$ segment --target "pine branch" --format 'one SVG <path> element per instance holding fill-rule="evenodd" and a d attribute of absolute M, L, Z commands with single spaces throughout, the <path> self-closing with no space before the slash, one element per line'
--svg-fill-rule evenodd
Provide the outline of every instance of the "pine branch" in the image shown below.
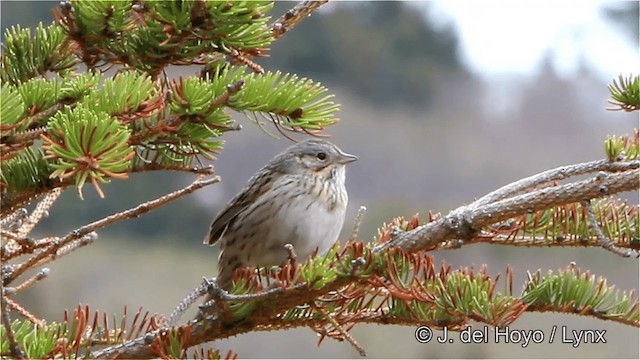
<path fill-rule="evenodd" d="M 589 201 L 580 202 L 586 210 L 587 214 L 587 218 L 590 226 L 592 230 L 596 235 L 598 240 L 601 247 L 618 255 L 624 257 L 631 257 L 634 253 L 631 249 L 623 250 L 614 245 L 605 235 L 601 227 L 598 223 L 595 215 Z"/>
<path fill-rule="evenodd" d="M 416 325 L 428 325 L 438 328 L 445 326 L 452 330 L 461 330 L 471 319 L 494 326 L 506 326 L 513 322 L 525 311 L 536 312 L 550 311 L 584 315 L 640 327 L 638 319 L 638 300 L 630 293 L 616 291 L 603 280 L 573 267 L 555 272 L 550 272 L 547 276 L 531 275 L 522 297 L 516 297 L 510 292 L 513 287 L 511 270 L 507 269 L 507 290 L 503 293 L 496 291 L 497 280 L 488 276 L 486 267 L 477 272 L 467 268 L 455 270 L 443 263 L 437 272 L 434 259 L 424 252 L 407 253 L 398 248 L 388 248 L 381 252 L 373 252 L 373 244 L 349 243 L 341 250 L 333 249 L 327 257 L 338 256 L 328 267 L 316 267 L 318 258 L 289 270 L 284 269 L 278 278 L 279 286 L 257 292 L 251 284 L 259 283 L 258 274 L 246 273 L 237 278 L 236 285 L 231 294 L 217 288 L 214 281 L 208 282 L 216 293 L 216 307 L 228 306 L 235 321 L 231 324 L 214 315 L 183 325 L 190 336 L 179 339 L 185 348 L 210 341 L 253 331 L 269 331 L 303 327 L 318 328 L 327 325 L 322 313 L 330 315 L 343 331 L 327 333 L 334 337 L 344 337 L 343 330 L 357 323 Z M 142 337 L 92 353 L 94 358 L 109 358 L 116 355 L 128 358 L 147 358 L 154 355 L 148 344 L 168 330 L 160 329 Z M 301 305 L 321 302 L 322 308 Z M 559 289 L 573 289 L 569 292 L 563 292 Z M 549 291 L 550 286 L 558 289 Z"/>
<path fill-rule="evenodd" d="M 562 176 L 563 171 L 554 171 L 533 176 L 517 186 L 508 186 L 506 191 L 500 191 L 488 197 L 480 199 L 472 204 L 458 208 L 439 220 L 426 224 L 411 231 L 399 234 L 390 242 L 381 247 L 390 246 L 399 246 L 408 251 L 434 248 L 439 243 L 452 239 L 471 240 L 477 235 L 479 229 L 507 220 L 516 216 L 565 204 L 579 202 L 585 199 L 594 199 L 626 191 L 637 190 L 640 186 L 640 173 L 637 162 L 625 164 L 626 171 L 607 173 L 602 172 L 590 179 L 541 189 L 518 195 L 505 196 L 522 191 L 523 186 L 527 187 L 548 181 L 549 175 Z M 593 166 L 593 170 L 601 166 Z M 582 169 L 578 173 L 586 173 Z M 616 171 L 621 169 L 616 165 Z"/>
<path fill-rule="evenodd" d="M 51 243 L 51 246 L 40 252 L 14 268 L 6 274 L 3 274 L 3 283 L 5 286 L 10 284 L 26 271 L 34 266 L 50 259 L 55 256 L 63 255 L 68 251 L 65 251 L 65 246 L 72 245 L 74 241 L 79 240 L 101 229 L 111 225 L 117 222 L 137 217 L 167 203 L 189 194 L 203 187 L 219 182 L 220 178 L 218 176 L 204 180 L 198 180 L 186 187 L 163 196 L 157 199 L 141 204 L 135 207 L 106 217 L 86 225 L 71 232 L 65 236 Z"/>

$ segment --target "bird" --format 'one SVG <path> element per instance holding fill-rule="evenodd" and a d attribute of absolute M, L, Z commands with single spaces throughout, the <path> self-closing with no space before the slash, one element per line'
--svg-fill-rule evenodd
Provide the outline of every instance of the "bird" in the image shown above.
<path fill-rule="evenodd" d="M 298 259 L 305 259 L 314 253 L 322 254 L 335 244 L 343 227 L 348 200 L 345 184 L 345 166 L 357 160 L 356 156 L 345 153 L 332 143 L 324 139 L 312 138 L 294 144 L 277 155 L 251 178 L 248 183 L 215 217 L 203 242 L 209 245 L 220 244 L 221 249 L 218 259 L 218 275 L 215 283 L 221 288 L 228 291 L 232 289 L 232 279 L 235 269 L 243 267 L 259 268 L 284 264 L 290 256 L 285 244 L 291 244 Z"/>

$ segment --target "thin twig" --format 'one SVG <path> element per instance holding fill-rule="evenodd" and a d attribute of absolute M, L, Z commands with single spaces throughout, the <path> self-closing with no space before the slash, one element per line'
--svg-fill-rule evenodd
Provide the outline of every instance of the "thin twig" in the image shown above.
<path fill-rule="evenodd" d="M 37 273 L 19 285 L 14 288 L 14 292 L 18 292 L 46 278 L 50 272 L 49 268 L 43 268 Z"/>
<path fill-rule="evenodd" d="M 289 31 L 305 18 L 310 15 L 320 7 L 329 1 L 327 0 L 321 0 L 319 1 L 302 1 L 289 10 L 270 25 L 274 39 L 277 39 L 286 32 Z"/>
<path fill-rule="evenodd" d="M 41 111 L 34 115 L 29 117 L 25 122 L 27 124 L 39 123 L 43 120 L 53 115 L 60 110 L 61 110 L 66 106 L 72 106 L 72 104 L 57 103 L 52 106 L 42 111 Z"/>
<path fill-rule="evenodd" d="M 151 163 L 134 165 L 131 169 L 131 173 L 137 173 L 149 171 L 174 171 L 191 173 L 199 175 L 212 175 L 214 172 L 214 166 L 196 167 L 192 167 L 170 164 L 166 165 L 153 162 Z"/>
<path fill-rule="evenodd" d="M 374 251 L 379 252 L 390 246 L 399 246 L 408 251 L 433 248 L 441 242 L 452 239 L 470 240 L 477 235 L 476 229 L 481 229 L 486 226 L 497 223 L 528 212 L 541 210 L 569 203 L 579 202 L 585 199 L 599 198 L 614 193 L 636 190 L 640 187 L 640 171 L 635 169 L 617 173 L 600 173 L 596 176 L 585 180 L 541 189 L 501 200 L 480 206 L 475 204 L 460 207 L 439 220 L 422 225 L 410 231 L 401 233 L 393 240 L 380 245 Z"/>
<path fill-rule="evenodd" d="M 216 183 L 220 181 L 220 177 L 216 176 L 205 180 L 198 180 L 186 187 L 148 202 L 143 203 L 135 207 L 106 217 L 74 230 L 45 250 L 37 254 L 19 266 L 3 280 L 3 285 L 8 285 L 19 276 L 30 268 L 44 259 L 55 254 L 57 250 L 70 243 L 90 233 L 106 227 L 114 223 L 128 219 L 135 218 L 167 203 L 189 194 L 203 187 Z"/>
<path fill-rule="evenodd" d="M 3 141 L 3 145 L 10 144 L 8 145 L 19 144 L 31 143 L 34 141 L 39 139 L 41 134 L 47 134 L 48 129 L 45 125 L 40 127 L 12 135 L 5 141 Z"/>
<path fill-rule="evenodd" d="M 365 206 L 360 206 L 358 210 L 354 221 L 354 225 L 351 234 L 349 238 L 349 241 L 356 241 L 357 239 L 360 228 L 362 222 L 367 209 Z"/>
<path fill-rule="evenodd" d="M 79 238 L 59 248 L 56 252 L 53 257 L 54 258 L 60 257 L 68 254 L 76 250 L 81 247 L 91 244 L 98 239 L 98 234 L 95 232 L 91 232 Z M 40 265 L 43 263 L 39 263 Z"/>
<path fill-rule="evenodd" d="M 264 68 L 259 64 L 255 62 L 251 59 L 251 55 L 239 51 L 235 49 L 230 49 L 229 56 L 234 60 L 246 66 L 251 69 L 255 73 L 260 74 L 264 74 Z"/>
<path fill-rule="evenodd" d="M 24 354 L 15 338 L 11 325 L 11 321 L 9 317 L 10 310 L 9 308 L 8 299 L 4 293 L 4 289 L 3 285 L 0 289 L 0 296 L 1 304 L 0 304 L 2 312 L 1 317 L 2 321 L 9 344 L 10 354 L 16 359 L 24 359 Z"/>
<path fill-rule="evenodd" d="M 24 208 L 20 208 L 5 216 L 0 219 L 0 227 L 4 229 L 12 229 L 10 230 L 16 229 L 20 227 L 22 222 L 28 214 L 28 210 Z"/>
<path fill-rule="evenodd" d="M 97 240 L 98 236 L 97 232 L 92 232 L 78 239 L 72 241 L 66 245 L 60 247 L 53 253 L 48 256 L 41 259 L 37 262 L 30 267 L 40 266 L 66 255 L 67 255 L 76 250 L 87 245 L 91 244 Z M 55 242 L 60 240 L 53 240 L 54 244 L 52 245 L 57 246 Z"/>
<path fill-rule="evenodd" d="M 631 257 L 635 252 L 631 249 L 623 249 L 616 246 L 606 237 L 602 229 L 598 223 L 595 215 L 591 206 L 591 202 L 586 200 L 580 202 L 586 211 L 588 221 L 590 227 L 596 235 L 599 241 L 601 247 L 608 251 L 623 257 Z M 636 256 L 638 255 L 636 252 Z"/>
<path fill-rule="evenodd" d="M 33 127 L 32 124 L 40 124 L 41 121 L 53 115 L 66 106 L 71 104 L 56 103 L 50 107 L 19 121 L 19 123 L 24 124 L 29 127 Z M 39 135 L 44 133 L 47 131 L 46 127 L 38 127 L 40 128 L 25 131 L 25 132 L 11 136 L 3 137 L 2 143 L 9 145 L 18 144 L 22 142 L 35 140 Z M 34 134 L 36 134 L 36 138 L 34 138 Z"/>
<path fill-rule="evenodd" d="M 171 327 L 176 325 L 178 321 L 185 312 L 201 297 L 208 293 L 209 285 L 209 281 L 206 279 L 204 279 L 203 283 L 193 290 L 183 299 L 180 302 L 176 307 L 171 313 L 167 321 L 167 326 Z"/>
<path fill-rule="evenodd" d="M 45 322 L 45 321 L 36 317 L 23 307 L 19 304 L 15 302 L 10 298 L 6 296 L 5 301 L 6 301 L 9 308 L 14 310 L 27 319 L 28 321 L 37 326 L 44 326 Z"/>
<path fill-rule="evenodd" d="M 0 252 L 2 252 L 1 257 L 1 261 L 6 261 L 25 254 L 30 254 L 40 249 L 45 248 L 49 246 L 54 242 L 60 239 L 56 237 L 48 237 L 41 239 L 36 240 L 29 238 L 25 238 L 8 243 L 1 248 Z M 5 235 L 4 233 L 1 234 Z"/>
<path fill-rule="evenodd" d="M 61 188 L 57 188 L 44 195 L 43 199 L 39 203 L 29 217 L 24 221 L 22 225 L 17 232 L 18 236 L 22 238 L 26 237 L 31 231 L 41 220 L 43 218 L 48 216 L 49 210 L 57 198 L 61 195 Z"/>
<path fill-rule="evenodd" d="M 287 251 L 288 255 L 288 261 L 289 259 L 294 266 L 297 259 L 297 254 L 293 245 L 289 243 L 288 243 L 284 245 L 284 246 Z"/>
<path fill-rule="evenodd" d="M 365 357 L 367 356 L 365 349 L 339 324 L 338 321 L 329 314 L 320 306 L 314 302 L 315 307 L 323 316 L 326 320 L 334 326 L 334 327 L 343 337 L 348 342 L 359 352 L 360 356 Z"/>

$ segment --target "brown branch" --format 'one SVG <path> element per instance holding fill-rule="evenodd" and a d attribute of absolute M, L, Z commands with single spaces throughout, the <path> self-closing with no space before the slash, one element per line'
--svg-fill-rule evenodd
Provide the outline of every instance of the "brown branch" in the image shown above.
<path fill-rule="evenodd" d="M 191 173 L 199 175 L 212 175 L 214 172 L 214 166 L 196 167 L 184 166 L 172 164 L 167 165 L 154 162 L 149 163 L 136 165 L 131 168 L 131 173 L 139 173 L 149 171 L 174 171 Z"/>
<path fill-rule="evenodd" d="M 20 208 L 4 217 L 0 221 L 0 227 L 4 229 L 10 229 L 10 230 L 19 228 L 21 226 L 22 222 L 28 215 L 28 211 L 24 208 Z"/>
<path fill-rule="evenodd" d="M 328 292 L 336 290 L 349 283 L 349 279 L 342 278 L 321 289 L 309 288 L 306 284 L 296 285 L 290 289 L 277 288 L 271 289 L 259 295 L 265 304 L 271 304 L 268 308 L 261 308 L 260 317 L 266 321 L 269 317 L 301 304 L 308 303 Z M 191 333 L 187 347 L 218 339 L 229 337 L 254 330 L 255 322 L 243 322 L 237 323 L 232 326 L 226 325 L 217 317 L 209 317 L 199 321 L 191 321 L 188 325 L 192 327 Z M 113 358 L 113 357 L 134 359 L 143 358 L 150 358 L 154 355 L 148 345 L 165 329 L 160 329 L 130 341 L 92 353 L 90 358 Z M 226 295 L 223 291 L 221 298 L 235 299 L 238 295 Z"/>
<path fill-rule="evenodd" d="M 473 204 L 458 208 L 439 220 L 420 226 L 414 230 L 398 234 L 393 240 L 378 247 L 375 251 L 380 251 L 389 246 L 398 246 L 407 251 L 414 251 L 436 247 L 438 243 L 453 239 L 471 240 L 477 236 L 477 229 L 509 219 L 515 216 L 556 206 L 602 197 L 620 192 L 636 190 L 640 187 L 640 171 L 636 168 L 627 171 L 614 173 L 603 173 L 586 180 L 541 189 L 484 205 Z"/>
<path fill-rule="evenodd" d="M 60 249 L 74 241 L 79 239 L 91 233 L 106 227 L 117 222 L 137 217 L 167 203 L 189 194 L 196 190 L 220 181 L 220 177 L 216 176 L 205 180 L 198 180 L 186 187 L 148 202 L 146 202 L 135 207 L 106 217 L 86 225 L 71 232 L 62 238 L 47 249 L 37 254 L 18 266 L 3 278 L 3 284 L 8 285 L 20 275 L 35 265 L 52 256 Z"/>
<path fill-rule="evenodd" d="M 0 285 L 0 306 L 3 314 L 0 314 L 3 325 L 5 328 L 5 333 L 9 343 L 9 347 L 11 355 L 16 359 L 25 359 L 24 354 L 16 340 L 11 326 L 11 322 L 9 316 L 10 311 L 9 307 L 8 298 L 5 294 L 4 287 Z"/>
<path fill-rule="evenodd" d="M 61 110 L 66 106 L 71 105 L 67 103 L 57 103 L 52 106 L 42 111 L 41 111 L 34 115 L 29 117 L 25 122 L 26 124 L 30 125 L 35 123 L 38 124 L 43 120 L 53 115 L 57 112 Z"/>
<path fill-rule="evenodd" d="M 282 36 L 285 32 L 289 31 L 305 18 L 310 15 L 320 7 L 328 2 L 328 0 L 312 1 L 306 0 L 299 3 L 289 10 L 270 25 L 273 34 L 273 38 L 277 39 Z"/>
<path fill-rule="evenodd" d="M 40 135 L 48 133 L 48 127 L 42 126 L 37 128 L 18 133 L 14 135 L 8 136 L 7 139 L 2 141 L 3 145 L 7 145 L 30 144 L 34 141 L 40 139 Z"/>
<path fill-rule="evenodd" d="M 27 319 L 28 321 L 37 326 L 43 326 L 47 323 L 45 321 L 36 317 L 23 307 L 19 304 L 15 302 L 10 298 L 6 296 L 5 300 L 10 309 L 12 309 L 16 311 L 21 315 Z M 7 289 L 6 287 L 5 290 Z"/>
<path fill-rule="evenodd" d="M 630 257 L 634 254 L 634 250 L 628 249 L 624 250 L 614 245 L 605 235 L 602 229 L 598 223 L 595 215 L 591 206 L 590 201 L 585 200 L 581 202 L 581 203 L 586 210 L 587 214 L 589 225 L 592 230 L 596 235 L 598 240 L 601 247 L 618 255 L 624 257 Z"/>
<path fill-rule="evenodd" d="M 3 215 L 13 211 L 30 203 L 35 199 L 57 188 L 64 190 L 67 187 L 73 185 L 74 181 L 71 177 L 63 180 L 57 179 L 46 179 L 41 182 L 33 184 L 33 187 L 17 194 L 9 196 L 4 195 L 2 199 L 2 205 L 0 208 L 0 215 Z"/>
<path fill-rule="evenodd" d="M 542 189 L 496 202 L 488 205 L 473 209 L 469 215 L 474 220 L 472 224 L 473 228 L 480 228 L 522 214 L 565 204 L 579 202 L 585 199 L 595 199 L 622 192 L 637 190 L 640 186 L 640 170 L 636 169 L 615 173 L 601 173 L 589 179 L 572 183 Z"/>
<path fill-rule="evenodd" d="M 51 207 L 60 195 L 62 191 L 60 188 L 57 188 L 46 194 L 42 200 L 38 204 L 34 210 L 28 218 L 24 221 L 22 225 L 17 232 L 18 236 L 22 238 L 26 237 L 31 231 L 40 221 L 44 217 L 48 216 L 48 212 Z"/>
<path fill-rule="evenodd" d="M 325 319 L 327 321 L 337 330 L 344 339 L 348 342 L 359 352 L 360 356 L 365 357 L 367 356 L 365 349 L 347 332 L 336 318 L 332 315 L 326 312 L 322 307 L 315 304 L 316 309 L 320 312 Z"/>
<path fill-rule="evenodd" d="M 301 304 L 311 303 L 323 295 L 339 289 L 353 281 L 353 279 L 341 278 L 322 289 L 312 289 L 305 285 L 300 284 L 288 289 L 277 288 L 268 290 L 262 293 L 243 296 L 231 295 L 221 292 L 219 297 L 223 300 L 237 300 L 241 298 L 252 299 L 257 296 L 265 301 L 256 310 L 256 314 L 248 321 L 243 321 L 230 325 L 225 325 L 216 318 L 207 318 L 201 321 L 193 321 L 184 326 L 191 326 L 190 338 L 184 346 L 189 347 L 211 341 L 229 337 L 252 331 L 266 331 L 281 330 L 302 327 L 317 327 L 325 325 L 327 320 L 313 317 L 288 320 L 277 318 L 277 323 L 274 323 L 274 316 Z M 389 307 L 380 307 L 374 310 L 360 311 L 356 313 L 348 311 L 342 311 L 331 315 L 336 324 L 372 323 L 386 325 L 392 324 L 403 325 L 427 325 L 437 328 L 448 326 L 462 325 L 457 323 L 443 323 L 437 320 L 432 322 L 410 316 L 402 317 L 396 314 L 390 315 Z M 148 333 L 134 340 L 97 351 L 91 354 L 91 358 L 127 358 L 131 359 L 155 357 L 149 345 L 167 328 L 163 328 Z M 638 326 L 637 322 L 630 321 L 620 318 L 615 318 L 595 312 L 588 304 L 581 308 L 570 307 L 564 306 L 527 307 L 521 306 L 520 311 L 537 312 L 553 311 L 570 314 L 589 316 L 633 326 Z"/>
<path fill-rule="evenodd" d="M 14 288 L 14 293 L 16 293 L 42 280 L 46 278 L 50 272 L 49 268 L 43 268 L 43 269 L 19 285 Z"/>

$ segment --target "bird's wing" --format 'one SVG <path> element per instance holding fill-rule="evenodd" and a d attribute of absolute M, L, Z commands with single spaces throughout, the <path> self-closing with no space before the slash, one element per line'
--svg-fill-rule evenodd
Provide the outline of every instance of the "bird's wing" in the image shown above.
<path fill-rule="evenodd" d="M 249 181 L 246 187 L 229 202 L 218 214 L 211 223 L 209 233 L 203 242 L 205 244 L 214 245 L 222 236 L 226 230 L 235 220 L 238 214 L 255 202 L 259 197 L 271 188 L 273 182 L 272 180 L 274 176 L 273 170 L 266 171 L 263 169 Z"/>

